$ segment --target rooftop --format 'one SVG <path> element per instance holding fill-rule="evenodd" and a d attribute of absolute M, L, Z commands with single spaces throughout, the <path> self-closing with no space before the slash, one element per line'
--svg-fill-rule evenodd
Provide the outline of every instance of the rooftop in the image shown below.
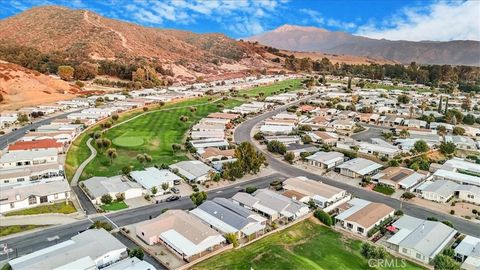
<path fill-rule="evenodd" d="M 341 168 L 348 169 L 358 174 L 363 175 L 367 174 L 373 171 L 382 167 L 382 165 L 373 161 L 367 159 L 361 158 L 357 158 L 350 160 L 338 166 L 337 167 L 337 168 Z"/>

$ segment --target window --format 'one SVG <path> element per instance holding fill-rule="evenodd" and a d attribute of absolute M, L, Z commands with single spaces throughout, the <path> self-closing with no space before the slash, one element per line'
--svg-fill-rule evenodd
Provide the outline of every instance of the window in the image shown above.
<path fill-rule="evenodd" d="M 28 203 L 29 201 L 29 205 L 37 204 L 37 199 L 34 195 L 30 195 L 32 196 L 29 196 Z"/>
<path fill-rule="evenodd" d="M 26 179 L 22 178 L 19 178 L 18 177 L 17 182 L 22 182 Z"/>
<path fill-rule="evenodd" d="M 416 258 L 418 259 L 422 259 L 423 257 L 420 253 L 416 253 Z"/>
<path fill-rule="evenodd" d="M 48 200 L 47 196 L 41 196 L 40 199 L 40 203 L 44 203 L 48 202 Z"/>
<path fill-rule="evenodd" d="M 353 227 L 354 226 L 350 223 L 347 223 L 347 228 L 352 229 Z"/>
<path fill-rule="evenodd" d="M 15 204 L 12 202 L 11 204 L 10 202 L 10 207 L 11 209 L 15 208 Z"/>
<path fill-rule="evenodd" d="M 359 233 L 364 233 L 364 229 L 360 227 L 358 227 L 357 230 Z"/>
<path fill-rule="evenodd" d="M 402 248 L 402 253 L 408 253 L 408 250 L 406 248 Z"/>
<path fill-rule="evenodd" d="M 9 183 L 9 180 L 5 180 L 4 183 Z"/>

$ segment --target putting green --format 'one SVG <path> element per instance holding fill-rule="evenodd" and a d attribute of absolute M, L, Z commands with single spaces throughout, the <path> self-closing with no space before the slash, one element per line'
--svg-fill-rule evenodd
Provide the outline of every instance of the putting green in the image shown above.
<path fill-rule="evenodd" d="M 134 147 L 138 146 L 143 145 L 144 141 L 144 139 L 140 137 L 128 137 L 120 136 L 122 137 L 118 137 L 114 138 L 112 142 L 116 145 L 122 147 Z"/>

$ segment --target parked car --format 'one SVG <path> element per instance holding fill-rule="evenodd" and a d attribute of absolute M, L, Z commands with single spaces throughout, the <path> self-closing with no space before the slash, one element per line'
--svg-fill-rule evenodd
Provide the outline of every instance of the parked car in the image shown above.
<path fill-rule="evenodd" d="M 172 187 L 171 190 L 174 194 L 179 194 L 180 192 L 178 188 Z"/>
<path fill-rule="evenodd" d="M 179 180 L 174 180 L 174 185 L 180 185 L 181 183 L 181 181 Z"/>
<path fill-rule="evenodd" d="M 175 201 L 180 199 L 180 196 L 179 196 L 173 195 L 175 196 L 171 196 L 166 199 L 167 202 Z"/>

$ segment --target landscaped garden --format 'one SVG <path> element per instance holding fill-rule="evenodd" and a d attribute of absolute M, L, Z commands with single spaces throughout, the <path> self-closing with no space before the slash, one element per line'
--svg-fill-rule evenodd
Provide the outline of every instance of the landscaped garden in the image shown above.
<path fill-rule="evenodd" d="M 361 255 L 362 241 L 350 239 L 322 225 L 311 219 L 299 223 L 280 232 L 276 233 L 240 249 L 227 251 L 204 261 L 192 267 L 192 269 L 370 269 L 367 259 Z M 422 267 L 405 260 L 405 266 L 401 269 L 423 269 Z M 397 259 L 399 264 L 393 265 L 391 269 L 399 266 L 401 259 L 388 255 L 387 259 Z M 378 267 L 377 269 L 390 269 Z"/>
<path fill-rule="evenodd" d="M 8 226 L 0 226 L 0 237 L 2 237 L 13 234 L 30 230 L 47 226 L 48 225 L 12 225 Z"/>
<path fill-rule="evenodd" d="M 377 184 L 373 189 L 374 191 L 387 195 L 392 195 L 395 191 L 395 189 L 391 187 L 385 185 Z"/>
<path fill-rule="evenodd" d="M 61 203 L 47 204 L 42 205 L 35 207 L 26 209 L 10 212 L 4 214 L 5 216 L 26 215 L 34 215 L 39 214 L 54 213 L 69 214 L 73 213 L 77 211 L 75 207 L 74 208 L 73 203 L 69 202 L 68 204 L 64 202 L 59 202 Z"/>
<path fill-rule="evenodd" d="M 123 201 L 114 201 L 114 202 L 100 206 L 103 210 L 108 211 L 116 211 L 128 208 L 128 205 Z"/>
<path fill-rule="evenodd" d="M 249 90 L 241 91 L 239 97 L 230 97 L 225 99 L 220 96 L 214 96 L 192 99 L 151 108 L 143 115 L 133 119 L 127 123 L 109 129 L 101 136 L 111 141 L 111 147 L 116 149 L 115 159 L 108 156 L 106 148 L 98 148 L 95 144 L 95 140 L 91 143 L 98 149 L 98 154 L 86 167 L 79 180 L 83 180 L 93 176 L 110 176 L 122 173 L 122 169 L 129 166 L 133 169 L 140 169 L 144 167 L 163 164 L 169 164 L 188 159 L 185 150 L 172 149 L 172 145 L 183 145 L 186 138 L 186 134 L 190 127 L 211 113 L 220 111 L 224 108 L 230 108 L 249 101 L 242 95 L 256 96 L 263 92 L 265 97 L 271 95 L 275 92 L 288 88 L 292 90 L 299 89 L 301 85 L 299 78 L 280 82 L 273 85 L 259 87 Z M 76 168 L 91 154 L 85 143 L 92 133 L 102 130 L 97 125 L 78 137 L 72 145 L 68 153 L 65 166 L 67 178 L 71 180 Z M 129 116 L 121 115 L 115 124 L 120 123 L 142 113 L 137 111 L 125 113 Z M 146 154 L 149 158 L 145 159 L 136 157 Z"/>

